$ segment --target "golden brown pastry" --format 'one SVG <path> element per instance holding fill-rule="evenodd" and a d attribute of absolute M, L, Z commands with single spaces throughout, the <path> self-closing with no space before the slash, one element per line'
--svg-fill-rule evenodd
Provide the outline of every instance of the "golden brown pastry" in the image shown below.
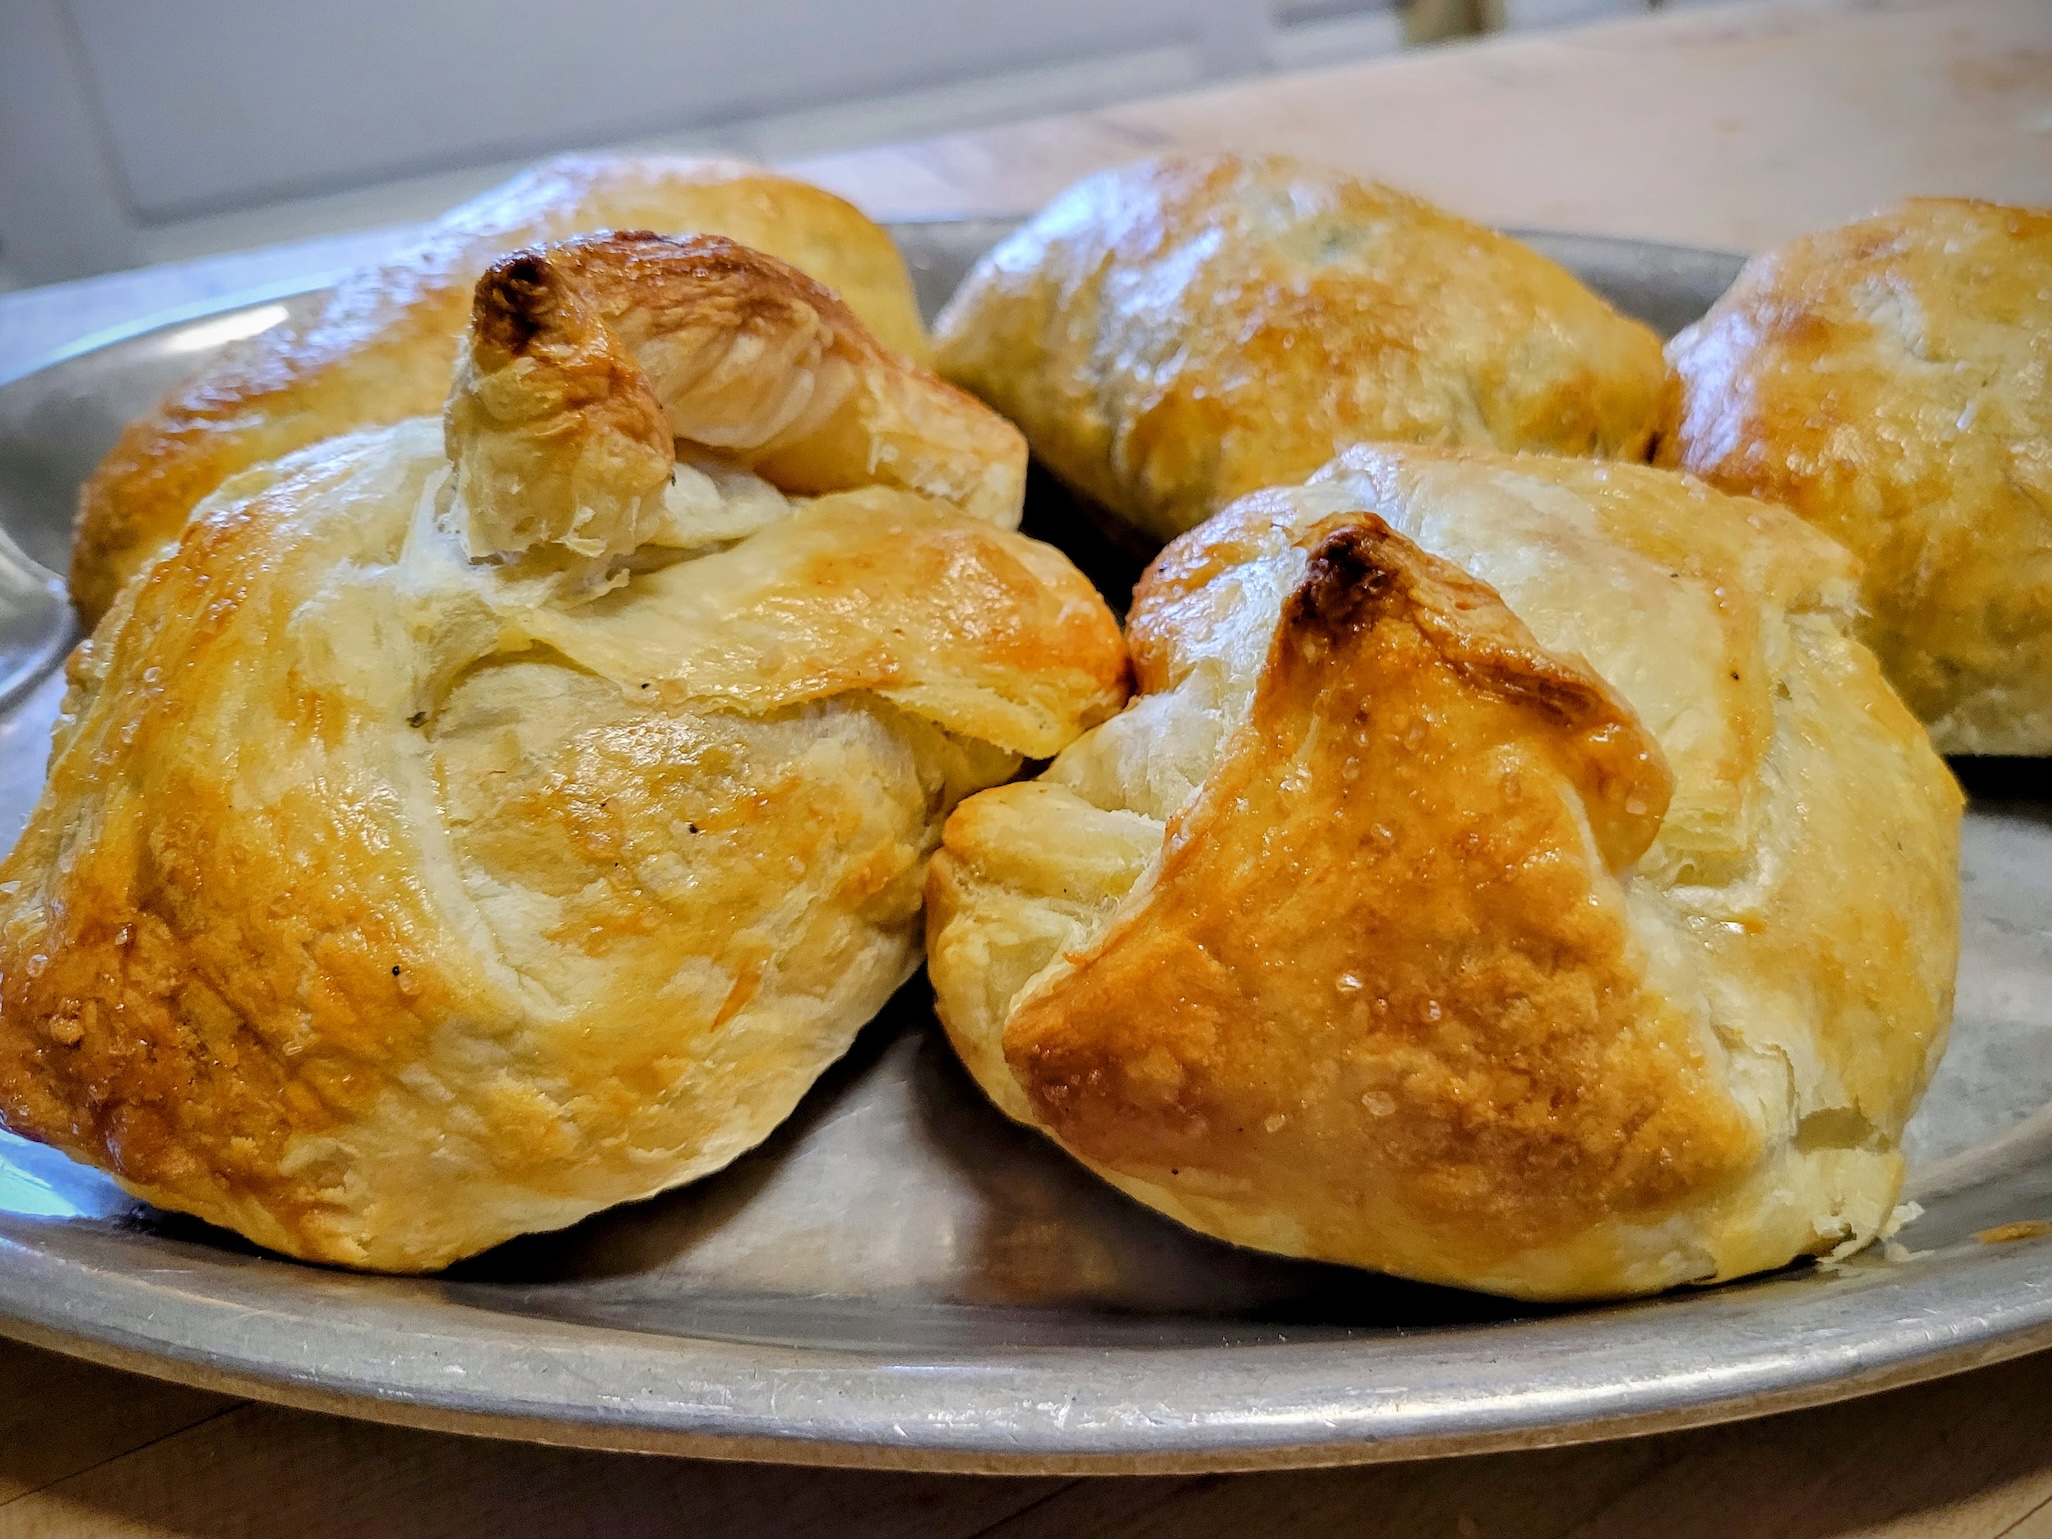
<path fill-rule="evenodd" d="M 1131 1195 L 1194 1228 L 1252 1247 L 1540 1300 L 1626 1295 L 1737 1276 L 1870 1239 L 1888 1222 L 1903 1172 L 1897 1142 L 1947 1035 L 1957 946 L 1956 842 L 1962 801 L 1944 766 L 1849 630 L 1855 570 L 1843 551 L 1786 513 L 1647 467 L 1394 446 L 1357 446 L 1303 487 L 1255 493 L 1168 547 L 1141 583 L 1129 627 L 1138 694 L 1124 713 L 1071 744 L 1041 779 L 973 795 L 950 818 L 928 882 L 929 967 L 948 1034 L 990 1096 Z"/>
<path fill-rule="evenodd" d="M 715 1170 L 766 1135 L 919 961 L 922 872 L 950 807 L 1113 712 L 1124 696 L 1125 655 L 1114 619 L 1061 554 L 1013 533 L 1024 444 L 984 408 L 878 345 L 829 294 L 784 264 L 721 240 L 609 237 L 507 257 L 484 276 L 448 413 L 331 440 L 229 481 L 75 654 L 44 795 L 0 876 L 0 1123 L 111 1171 L 131 1191 L 301 1257 L 385 1270 L 424 1269 Z"/>
<path fill-rule="evenodd" d="M 1805 237 L 1753 262 L 1704 319 L 1675 338 L 1669 350 L 1685 393 L 1659 457 L 1729 490 L 1782 503 L 1847 544 L 1863 563 L 1861 636 L 1945 753 L 2052 754 L 2052 212 L 1957 199 L 1913 199 L 1875 218 Z"/>
<path fill-rule="evenodd" d="M 70 582 L 74 602 L 88 628 L 103 614 L 121 583 L 174 540 L 197 503 L 234 473 L 338 434 L 439 410 L 477 279 L 489 263 L 516 247 L 602 230 L 649 229 L 665 234 L 718 233 L 785 260 L 835 291 L 885 345 L 923 362 L 927 347 L 909 275 L 888 235 L 846 202 L 817 188 L 732 159 L 571 156 L 549 161 L 445 215 L 412 247 L 341 282 L 308 317 L 275 326 L 170 394 L 153 412 L 133 423 L 82 490 Z"/>
<path fill-rule="evenodd" d="M 1397 191 L 1287 159 L 1220 156 L 1157 159 L 1085 179 L 984 259 L 935 325 L 940 370 L 1020 424 L 1038 456 L 1065 481 L 1159 541 L 1181 533 L 1243 492 L 1300 480 L 1350 443 L 1373 439 L 1626 458 L 1644 457 L 1671 387 L 1657 337 L 1532 250 Z"/>

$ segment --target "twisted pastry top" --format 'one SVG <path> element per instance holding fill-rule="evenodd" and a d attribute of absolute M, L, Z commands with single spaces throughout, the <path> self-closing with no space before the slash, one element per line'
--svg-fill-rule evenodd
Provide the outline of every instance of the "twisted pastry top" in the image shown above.
<path fill-rule="evenodd" d="M 471 556 L 516 556 L 555 546 L 554 559 L 586 563 L 629 554 L 644 544 L 696 544 L 666 503 L 679 441 L 752 469 L 784 491 L 813 494 L 877 484 L 922 493 L 990 523 L 1017 524 L 1026 452 L 1017 431 L 968 397 L 883 347 L 831 292 L 775 258 L 713 235 L 674 240 L 642 231 L 594 235 L 507 255 L 481 277 L 445 414 L 445 436 L 464 512 L 463 537 Z"/>
<path fill-rule="evenodd" d="M 86 625 L 97 623 L 122 583 L 173 544 L 199 502 L 235 475 L 336 435 L 398 422 L 440 408 L 477 277 L 506 251 L 612 227 L 719 233 L 783 259 L 833 289 L 886 346 L 918 361 L 928 354 L 910 275 L 890 236 L 842 198 L 743 161 L 711 158 L 574 155 L 548 160 L 448 212 L 390 260 L 354 273 L 278 325 L 228 351 L 130 425 L 81 491 L 70 579 L 71 594 Z"/>

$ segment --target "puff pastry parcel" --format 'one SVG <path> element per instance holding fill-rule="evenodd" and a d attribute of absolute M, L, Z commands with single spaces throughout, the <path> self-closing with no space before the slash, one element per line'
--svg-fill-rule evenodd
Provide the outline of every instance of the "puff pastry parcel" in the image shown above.
<path fill-rule="evenodd" d="M 1671 382 L 1654 332 L 1617 312 L 1565 270 L 1515 241 L 1388 188 L 1289 159 L 1222 156 L 1156 159 L 1082 181 L 984 259 L 935 325 L 940 370 L 1020 424 L 1038 456 L 1065 481 L 1159 541 L 1174 537 L 1239 495 L 1266 486 L 1298 482 L 1351 442 L 1385 440 L 1595 456 L 1643 457 L 1665 408 Z"/>
<path fill-rule="evenodd" d="M 439 411 L 470 307 L 472 286 L 490 263 L 514 248 L 607 229 L 721 234 L 789 262 L 836 292 L 884 344 L 923 362 L 927 346 L 909 275 L 890 237 L 847 202 L 812 186 L 733 160 L 572 156 L 549 161 L 445 215 L 412 247 L 341 282 L 312 313 L 267 331 L 178 389 L 128 429 L 82 490 L 70 581 L 74 601 L 89 628 L 106 609 L 122 582 L 174 541 L 197 503 L 232 474 L 334 435 Z"/>
<path fill-rule="evenodd" d="M 1915 199 L 1872 219 L 1805 237 L 1753 262 L 1709 314 L 1670 346 L 1684 389 L 1676 424 L 1663 438 L 1659 457 L 1726 488 L 1785 504 L 1847 544 L 1863 561 L 1864 638 L 1943 752 L 1993 754 L 2052 754 L 2052 212 L 1955 199 Z"/>
<path fill-rule="evenodd" d="M 1256 493 L 1166 548 L 1139 588 L 1129 630 L 1139 695 L 1126 711 L 1069 746 L 1042 778 L 973 795 L 954 812 L 929 877 L 929 964 L 943 1020 L 965 1063 L 993 1098 L 1131 1195 L 1198 1229 L 1243 1245 L 1541 1300 L 1626 1295 L 1735 1276 L 1870 1239 L 1888 1223 L 1903 1170 L 1897 1142 L 1947 1036 L 1957 947 L 1956 843 L 1962 801 L 1942 762 L 1849 630 L 1856 575 L 1846 554 L 1787 513 L 1642 466 L 1373 445 L 1353 450 L 1304 486 Z"/>
<path fill-rule="evenodd" d="M 831 294 L 782 263 L 723 240 L 621 236 L 514 254 L 485 273 L 446 414 L 329 440 L 227 482 L 75 655 L 44 795 L 0 874 L 0 1123 L 112 1171 L 129 1190 L 300 1257 L 387 1270 L 434 1268 L 525 1230 L 552 1228 L 711 1171 L 763 1138 L 919 961 L 923 869 L 956 800 L 1058 750 L 1123 700 L 1126 660 L 1115 620 L 1062 555 L 1015 533 L 1025 448 L 1008 424 L 875 341 Z"/>

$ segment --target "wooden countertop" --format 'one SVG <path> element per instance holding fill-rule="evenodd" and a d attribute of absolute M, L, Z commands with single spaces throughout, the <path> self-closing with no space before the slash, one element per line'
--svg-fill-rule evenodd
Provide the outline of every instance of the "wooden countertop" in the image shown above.
<path fill-rule="evenodd" d="M 1339 1470 L 1230 1476 L 1072 1479 L 916 1475 L 774 1468 L 568 1451 L 410 1431 L 221 1399 L 0 1343 L 0 1539 L 95 1539 L 214 1535 L 267 1539 L 436 1535 L 691 1536 L 695 1539 L 779 1539 L 783 1536 L 1038 1539 L 1083 1535 L 1146 1539 L 1241 1539 L 1330 1534 L 1370 1539 L 1973 1539 L 2052 1537 L 2052 1354 L 1839 1406 L 1724 1427 L 1564 1449 Z"/>
<path fill-rule="evenodd" d="M 387 1428 L 223 1399 L 0 1342 L 0 1539 L 77 1535 L 592 1534 L 1034 1536 L 1077 1532 L 1184 1536 L 1301 1533 L 1476 1536 L 2052 1536 L 2052 1353 L 1852 1403 L 1732 1426 L 1576 1448 L 1326 1472 L 1132 1480 L 1007 1479 L 783 1470 L 550 1450 Z M 1486 221 L 1755 249 L 1907 194 L 1938 191 L 2052 205 L 2052 4 L 2044 0 L 1821 0 L 1692 10 L 1570 33 L 1513 38 L 807 162 L 796 167 L 888 218 L 1030 210 L 1082 172 L 1170 145 L 1286 150 L 1391 180 Z M 360 261 L 394 236 L 378 231 L 0 296 L 0 376 L 86 333 L 175 304 Z"/>
<path fill-rule="evenodd" d="M 2013 203 L 2052 204 L 2052 8 L 2042 0 L 1802 0 L 1797 3 L 1712 6 L 1563 32 L 1491 39 L 1322 72 L 1272 78 L 1148 102 L 799 163 L 795 168 L 888 219 L 929 212 L 1028 212 L 1085 172 L 1169 147 L 1283 151 L 1377 177 L 1495 226 L 1571 230 L 1753 251 L 1912 194 L 1974 195 Z"/>

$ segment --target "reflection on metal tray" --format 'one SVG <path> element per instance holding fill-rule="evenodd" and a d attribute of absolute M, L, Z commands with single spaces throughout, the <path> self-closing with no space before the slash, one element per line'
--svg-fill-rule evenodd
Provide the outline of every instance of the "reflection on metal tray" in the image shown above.
<path fill-rule="evenodd" d="M 434 1279 L 366 1278 L 278 1261 L 204 1225 L 142 1209 L 95 1172 L 0 1134 L 0 1331 L 146 1372 L 331 1411 L 565 1443 L 828 1462 L 1015 1471 L 1226 1468 L 1349 1461 L 1557 1441 L 1726 1418 L 1856 1393 L 2052 1344 L 2052 1237 L 1983 1244 L 1975 1233 L 2052 1216 L 2052 949 L 2052 808 L 2037 765 L 1962 765 L 1976 800 L 1964 837 L 1966 938 L 1954 1045 L 1909 1135 L 1914 1195 L 1928 1210 L 1896 1243 L 1829 1272 L 1807 1265 L 1739 1285 L 1604 1309 L 1546 1310 L 1228 1249 L 1135 1206 L 987 1106 L 937 1036 L 922 979 L 909 986 L 769 1142 L 717 1177 L 554 1234 L 518 1240 Z M 73 491 L 128 418 L 235 339 L 281 319 L 309 297 L 274 294 L 92 343 L 0 388 L 0 839 L 11 838 L 36 794 L 62 680 L 51 668 L 70 632 L 52 572 L 65 566 Z M 1526 237 L 1635 313 L 1670 331 L 1700 312 L 1737 271 L 1731 255 L 1571 236 Z M 929 311 L 1007 224 L 981 221 L 898 227 Z M 1038 480 L 1028 528 L 1062 543 L 1117 598 L 1138 570 L 1132 555 Z"/>

